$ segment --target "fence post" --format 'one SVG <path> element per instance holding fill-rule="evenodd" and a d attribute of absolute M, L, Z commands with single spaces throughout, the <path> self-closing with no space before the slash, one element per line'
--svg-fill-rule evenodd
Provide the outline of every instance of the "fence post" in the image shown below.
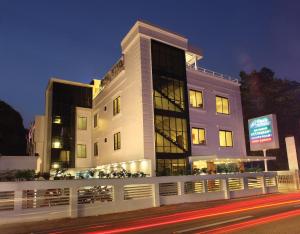
<path fill-rule="evenodd" d="M 247 177 L 243 177 L 242 180 L 243 178 L 243 186 L 244 190 L 248 190 L 249 189 L 248 185 L 248 181 Z"/>
<path fill-rule="evenodd" d="M 260 179 L 261 179 L 262 188 L 262 192 L 263 194 L 267 194 L 267 189 L 266 182 L 264 174 Z"/>
<path fill-rule="evenodd" d="M 207 193 L 208 191 L 207 181 L 205 178 L 203 181 L 203 193 Z"/>
<path fill-rule="evenodd" d="M 70 190 L 70 200 L 69 211 L 69 215 L 71 218 L 75 218 L 78 217 L 78 188 L 76 187 L 71 187 Z"/>
<path fill-rule="evenodd" d="M 155 183 L 153 184 L 152 185 L 153 204 L 153 207 L 159 207 L 160 205 L 160 200 L 159 187 L 159 183 Z"/>
<path fill-rule="evenodd" d="M 20 212 L 22 209 L 22 201 L 23 197 L 22 194 L 22 190 L 16 190 L 14 193 L 14 209 L 16 212 Z"/>
<path fill-rule="evenodd" d="M 228 178 L 225 178 L 221 180 L 222 188 L 222 189 L 224 192 L 224 198 L 226 199 L 230 199 L 230 193 L 228 181 Z"/>
<path fill-rule="evenodd" d="M 178 184 L 178 195 L 184 195 L 184 182 L 177 182 Z"/>

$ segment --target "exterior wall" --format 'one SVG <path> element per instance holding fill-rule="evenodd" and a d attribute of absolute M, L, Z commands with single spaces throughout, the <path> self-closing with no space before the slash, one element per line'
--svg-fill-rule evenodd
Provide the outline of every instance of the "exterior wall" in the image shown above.
<path fill-rule="evenodd" d="M 144 157 L 151 160 L 152 163 L 151 166 L 153 173 L 156 167 L 155 148 L 155 140 L 154 123 L 153 90 L 152 78 L 151 65 L 151 41 L 147 38 L 141 37 L 140 41 L 141 51 L 141 60 L 142 72 L 141 76 L 142 82 L 142 93 L 143 115 L 143 130 L 144 152 Z"/>
<path fill-rule="evenodd" d="M 0 171 L 5 170 L 23 170 L 27 169 L 34 170 L 38 170 L 37 165 L 38 157 L 34 156 L 0 156 Z"/>
<path fill-rule="evenodd" d="M 191 108 L 190 106 L 190 127 L 198 127 L 206 129 L 206 145 L 192 145 L 192 156 L 208 156 L 212 155 L 223 156 L 227 156 L 231 158 L 241 158 L 242 156 L 246 156 L 245 141 L 242 110 L 239 85 L 232 82 L 214 77 L 191 69 L 187 69 L 188 88 L 190 89 L 202 91 L 203 95 L 204 105 L 203 109 Z M 230 115 L 216 114 L 216 101 L 215 99 L 216 95 L 227 97 L 229 100 Z M 219 147 L 219 129 L 225 130 L 229 130 L 233 132 L 233 147 Z"/>
<path fill-rule="evenodd" d="M 42 166 L 44 153 L 44 149 L 45 141 L 44 143 L 45 135 L 45 116 L 36 116 L 35 118 L 34 127 L 35 125 L 34 134 L 34 152 L 39 155 L 37 162 L 37 168 L 40 172 L 42 170 Z"/>
<path fill-rule="evenodd" d="M 99 127 L 93 130 L 93 143 L 98 141 L 99 155 L 97 158 L 97 165 L 102 165 L 137 160 L 144 159 L 143 123 L 142 83 L 141 80 L 141 57 L 140 40 L 136 39 L 131 45 L 124 54 L 125 68 L 122 72 L 109 83 L 93 101 L 93 117 L 97 112 L 99 120 L 98 123 Z M 121 149 L 117 150 L 114 150 L 114 133 L 121 132 Z M 113 100 L 120 96 L 120 113 L 113 115 Z M 106 137 L 107 142 L 104 141 Z M 106 112 L 104 109 L 106 106 Z"/>
<path fill-rule="evenodd" d="M 84 108 L 78 107 L 76 109 L 76 122 L 75 127 L 76 125 L 75 144 L 75 168 L 84 168 L 93 167 L 93 163 L 92 159 L 93 155 L 93 150 L 91 141 L 92 131 L 92 118 L 91 114 L 92 110 L 88 108 Z M 77 155 L 77 144 L 82 144 L 86 145 L 86 158 L 78 158 Z M 86 117 L 87 119 L 87 129 L 85 130 L 79 130 L 77 127 L 77 123 L 78 117 Z"/>

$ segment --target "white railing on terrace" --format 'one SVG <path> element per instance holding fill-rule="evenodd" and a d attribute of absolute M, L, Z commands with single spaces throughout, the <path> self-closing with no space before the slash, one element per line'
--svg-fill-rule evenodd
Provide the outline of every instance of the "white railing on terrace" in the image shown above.
<path fill-rule="evenodd" d="M 236 83 L 239 83 L 239 80 L 228 75 L 227 75 L 220 73 L 207 69 L 206 69 L 194 64 L 188 65 L 190 64 L 186 64 L 186 66 L 187 68 L 195 70 L 209 75 L 213 76 L 217 78 L 228 80 Z"/>

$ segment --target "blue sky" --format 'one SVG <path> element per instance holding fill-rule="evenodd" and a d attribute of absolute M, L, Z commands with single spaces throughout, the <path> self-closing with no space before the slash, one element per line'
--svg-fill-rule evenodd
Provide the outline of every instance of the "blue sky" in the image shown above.
<path fill-rule="evenodd" d="M 21 113 L 26 127 L 36 114 L 44 114 L 44 93 L 49 78 L 53 76 L 81 82 L 88 82 L 95 77 L 101 78 L 121 55 L 120 41 L 137 19 L 142 19 L 184 35 L 196 46 L 202 49 L 204 53 L 204 58 L 201 62 L 201 66 L 237 77 L 241 70 L 251 71 L 265 66 L 275 70 L 277 77 L 300 81 L 300 1 L 262 1 L 215 0 L 203 1 L 179 1 L 159 0 L 146 1 L 124 0 L 120 1 L 80 0 L 54 0 L 50 1 L 42 0 L 0 0 L 0 99 L 6 101 Z"/>

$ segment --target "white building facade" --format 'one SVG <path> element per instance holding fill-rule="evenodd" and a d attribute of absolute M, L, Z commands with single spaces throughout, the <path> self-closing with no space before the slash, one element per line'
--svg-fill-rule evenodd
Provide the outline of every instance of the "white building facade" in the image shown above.
<path fill-rule="evenodd" d="M 138 20 L 121 42 L 122 57 L 105 76 L 102 80 L 93 80 L 91 84 L 84 84 L 56 79 L 51 79 L 46 92 L 46 114 L 43 121 L 44 139 L 38 142 L 44 142 L 44 152 L 42 156 L 43 170 L 48 170 L 54 166 L 73 168 L 77 170 L 89 168 L 99 168 L 105 171 L 110 171 L 124 169 L 131 172 L 137 172 L 141 171 L 151 176 L 158 175 L 175 175 L 186 174 L 194 168 L 206 168 L 213 173 L 216 169 L 215 165 L 219 163 L 238 163 L 243 170 L 242 162 L 252 160 L 246 154 L 241 101 L 239 83 L 218 73 L 211 72 L 199 67 L 196 63 L 203 57 L 202 52 L 191 47 L 185 37 L 153 25 Z M 60 91 L 63 95 L 54 94 Z M 79 99 L 80 94 L 85 101 Z"/>

